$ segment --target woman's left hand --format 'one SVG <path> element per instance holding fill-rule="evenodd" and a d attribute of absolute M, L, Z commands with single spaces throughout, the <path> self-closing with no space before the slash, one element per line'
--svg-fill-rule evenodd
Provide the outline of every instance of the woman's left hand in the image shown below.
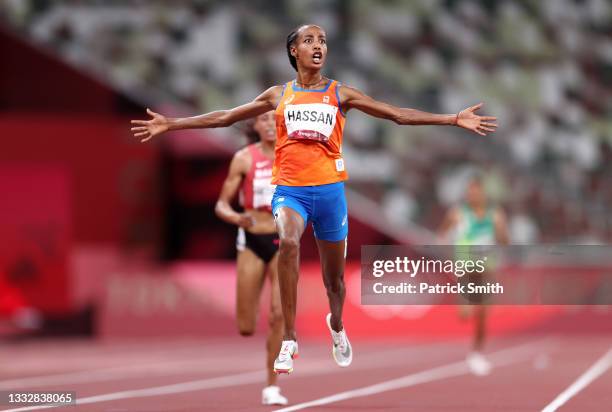
<path fill-rule="evenodd" d="M 474 113 L 483 106 L 483 102 L 478 104 L 470 107 L 463 110 L 458 113 L 457 118 L 456 125 L 462 128 L 478 133 L 479 135 L 486 136 L 488 132 L 495 132 L 497 127 L 496 121 L 496 117 L 488 116 L 481 116 Z"/>

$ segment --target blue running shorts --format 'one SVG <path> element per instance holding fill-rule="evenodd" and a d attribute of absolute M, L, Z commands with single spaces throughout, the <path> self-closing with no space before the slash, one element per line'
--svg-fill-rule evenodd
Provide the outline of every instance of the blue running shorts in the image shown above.
<path fill-rule="evenodd" d="M 279 208 L 288 207 L 300 214 L 306 224 L 311 221 L 316 239 L 335 242 L 346 239 L 348 232 L 347 206 L 344 188 L 344 182 L 314 186 L 291 186 L 277 185 L 272 200 L 272 209 L 275 217 Z"/>

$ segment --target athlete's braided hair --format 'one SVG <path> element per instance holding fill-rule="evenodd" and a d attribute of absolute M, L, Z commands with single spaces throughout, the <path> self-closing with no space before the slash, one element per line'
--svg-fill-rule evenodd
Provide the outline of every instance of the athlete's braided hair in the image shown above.
<path fill-rule="evenodd" d="M 248 140 L 248 144 L 250 144 L 258 142 L 262 139 L 259 134 L 255 129 L 254 127 L 256 120 L 256 118 L 252 118 L 245 121 L 243 131 Z"/>
<path fill-rule="evenodd" d="M 291 48 L 293 44 L 298 37 L 300 29 L 306 25 L 300 25 L 290 32 L 286 40 L 286 46 L 287 54 L 291 65 L 297 72 L 297 62 L 295 57 L 291 55 Z"/>

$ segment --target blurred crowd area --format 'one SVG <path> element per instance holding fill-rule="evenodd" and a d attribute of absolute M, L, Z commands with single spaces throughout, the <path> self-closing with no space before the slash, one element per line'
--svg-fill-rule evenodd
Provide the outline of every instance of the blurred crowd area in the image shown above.
<path fill-rule="evenodd" d="M 612 3 L 605 0 L 552 0 L 548 1 L 446 0 L 398 1 L 365 0 L 193 1 L 86 1 L 4 0 L 0 5 L 3 20 L 38 43 L 56 50 L 67 60 L 103 78 L 146 103 L 152 99 L 170 101 L 199 112 L 231 107 L 248 101 L 269 86 L 291 80 L 295 74 L 288 61 L 285 49 L 286 34 L 297 24 L 311 22 L 321 25 L 328 34 L 329 54 L 325 74 L 381 100 L 402 106 L 450 114 L 483 100 L 485 113 L 499 117 L 500 131 L 485 138 L 449 127 L 401 127 L 352 112 L 347 123 L 344 152 L 351 176 L 350 187 L 376 201 L 388 219 L 397 226 L 417 224 L 435 231 L 447 209 L 460 200 L 466 180 L 475 170 L 483 174 L 491 198 L 507 210 L 513 243 L 555 242 L 608 243 L 612 238 L 612 87 Z"/>

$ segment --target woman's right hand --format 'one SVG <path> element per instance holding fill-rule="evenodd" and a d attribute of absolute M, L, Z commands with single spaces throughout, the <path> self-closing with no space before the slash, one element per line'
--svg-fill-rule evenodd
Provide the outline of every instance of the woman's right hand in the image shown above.
<path fill-rule="evenodd" d="M 166 117 L 147 108 L 147 112 L 152 118 L 149 120 L 132 120 L 130 124 L 137 125 L 131 128 L 131 130 L 135 137 L 141 139 L 141 142 L 145 142 L 156 136 L 169 130 L 169 121 Z"/>
<path fill-rule="evenodd" d="M 253 216 L 247 213 L 241 213 L 243 214 L 239 214 L 236 223 L 237 226 L 244 228 L 248 228 L 254 225 L 255 224 L 255 220 Z"/>

